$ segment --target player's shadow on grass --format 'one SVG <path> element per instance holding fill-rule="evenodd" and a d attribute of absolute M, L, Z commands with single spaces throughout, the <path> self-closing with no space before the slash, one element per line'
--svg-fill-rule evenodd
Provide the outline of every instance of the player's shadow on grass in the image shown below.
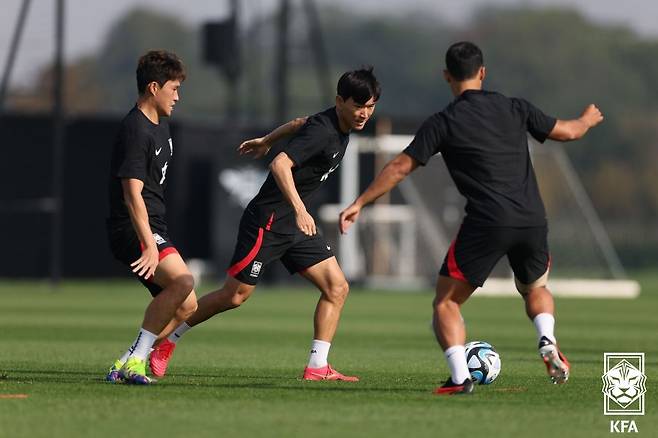
<path fill-rule="evenodd" d="M 278 378 L 278 380 L 285 380 L 280 384 L 270 382 L 234 383 L 198 383 L 174 382 L 158 383 L 160 386 L 180 389 L 181 388 L 193 388 L 200 387 L 205 388 L 228 389 L 242 389 L 275 390 L 280 391 L 282 390 L 314 392 L 333 392 L 356 393 L 360 392 L 369 393 L 406 393 L 415 394 L 428 392 L 427 388 L 394 387 L 390 386 L 383 387 L 377 386 L 366 386 L 360 382 L 307 382 L 300 379 L 282 379 Z"/>
<path fill-rule="evenodd" d="M 83 375 L 96 376 L 103 374 L 102 370 L 100 373 L 96 371 L 64 370 L 66 369 L 55 370 L 49 369 L 45 370 L 31 369 L 8 369 L 6 370 L 0 370 L 0 374 L 6 375 L 8 379 L 12 379 L 17 376 L 24 375 L 22 374 L 35 375 L 39 374 L 48 375 L 72 375 L 85 376 Z"/>
<path fill-rule="evenodd" d="M 175 380 L 164 378 L 154 385 L 163 389 L 170 388 L 178 390 L 185 388 L 245 389 L 268 390 L 276 390 L 336 392 L 374 392 L 407 393 L 425 393 L 428 389 L 390 386 L 383 387 L 377 386 L 371 386 L 366 382 L 308 382 L 296 377 L 242 375 L 230 374 L 217 375 L 203 374 L 176 374 Z M 135 386 L 133 385 L 115 384 L 105 381 L 104 374 L 93 371 L 43 370 L 32 369 L 1 370 L 2 381 L 10 383 L 40 383 L 57 384 L 84 383 L 110 386 Z M 237 382 L 233 383 L 211 382 L 210 379 L 251 379 L 257 381 L 251 382 Z"/>
<path fill-rule="evenodd" d="M 49 370 L 22 369 L 18 370 L 13 370 L 1 370 L 0 375 L 2 375 L 1 381 L 7 383 L 30 384 L 38 383 L 57 384 L 76 384 L 87 383 L 91 384 L 100 383 L 106 383 L 104 373 L 89 371 Z"/>

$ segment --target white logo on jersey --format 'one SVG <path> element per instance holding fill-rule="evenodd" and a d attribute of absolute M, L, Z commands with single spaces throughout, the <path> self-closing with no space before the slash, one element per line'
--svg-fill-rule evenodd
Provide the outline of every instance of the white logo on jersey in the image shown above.
<path fill-rule="evenodd" d="M 250 276 L 254 277 L 258 277 L 259 274 L 262 266 L 262 262 L 256 261 L 254 261 L 252 267 L 251 271 Z"/>
<path fill-rule="evenodd" d="M 320 181 L 323 182 L 328 179 L 329 174 L 336 170 L 340 165 L 340 163 L 337 164 L 337 165 L 331 168 L 322 176 Z"/>
<path fill-rule="evenodd" d="M 165 163 L 162 169 L 162 177 L 159 183 L 161 186 L 164 182 L 166 177 L 166 174 L 168 166 L 168 162 L 165 162 Z"/>
<path fill-rule="evenodd" d="M 327 250 L 331 250 L 331 247 L 328 245 L 326 245 Z"/>
<path fill-rule="evenodd" d="M 160 245 L 166 243 L 166 240 L 163 238 L 157 233 L 153 233 L 154 241 L 155 239 L 156 244 Z"/>
<path fill-rule="evenodd" d="M 162 147 L 160 148 L 155 151 L 155 155 L 157 156 L 161 153 L 162 149 Z"/>
<path fill-rule="evenodd" d="M 168 139 L 168 140 L 170 148 L 170 153 L 172 157 L 173 155 L 173 143 L 171 138 Z"/>

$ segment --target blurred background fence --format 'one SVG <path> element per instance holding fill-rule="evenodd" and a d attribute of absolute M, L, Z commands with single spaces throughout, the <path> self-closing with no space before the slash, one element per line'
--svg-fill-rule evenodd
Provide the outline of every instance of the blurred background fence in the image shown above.
<path fill-rule="evenodd" d="M 334 84 L 342 71 L 371 63 L 383 86 L 382 98 L 364 136 L 386 133 L 412 135 L 428 115 L 441 109 L 452 99 L 441 77 L 444 51 L 451 42 L 468 38 L 483 47 L 488 74 L 485 87 L 528 99 L 548 113 L 564 118 L 577 116 L 587 103 L 598 103 L 606 117 L 605 123 L 578 142 L 558 152 L 566 157 L 624 269 L 652 268 L 658 261 L 658 173 L 654 170 L 658 155 L 658 25 L 647 25 L 643 17 L 657 8 L 651 1 L 631 1 L 634 17 L 607 2 L 537 2 L 491 0 L 458 5 L 424 1 L 365 1 L 356 6 L 347 1 L 267 0 L 177 2 L 167 0 L 98 2 L 9 0 L 3 4 L 0 56 L 3 76 L 0 97 L 0 176 L 1 277 L 107 277 L 126 273 L 109 255 L 103 226 L 107 208 L 106 189 L 110 149 L 120 120 L 136 98 L 134 71 L 137 58 L 148 49 L 163 48 L 179 53 L 189 70 L 171 126 L 178 152 L 169 187 L 168 206 L 171 235 L 185 257 L 196 260 L 212 274 L 221 275 L 232 252 L 239 216 L 249 194 L 255 193 L 265 173 L 266 163 L 239 159 L 234 151 L 241 140 L 263 134 L 287 118 L 315 113 L 333 104 Z M 534 148 L 538 176 L 549 213 L 583 215 L 580 207 L 556 202 L 567 178 L 555 170 L 556 158 L 549 145 Z M 553 224 L 552 235 L 566 237 L 552 249 L 565 268 L 574 257 L 582 260 L 583 239 L 591 239 L 592 224 L 581 218 L 589 229 Z M 460 197 L 446 188 L 434 214 L 449 224 L 459 219 Z M 344 202 L 340 195 L 342 166 L 328 182 L 312 208 Z M 358 189 L 363 189 L 379 166 L 376 155 L 366 155 L 359 162 Z M 433 190 L 431 177 L 440 174 L 426 169 L 415 177 L 425 189 Z M 268 270 L 268 281 L 289 280 L 280 268 Z M 609 261 L 606 273 L 584 268 L 580 273 L 587 276 L 612 276 Z M 326 223 L 324 232 L 339 243 L 332 224 Z M 393 204 L 411 204 L 401 196 Z M 438 158 L 433 163 L 437 170 L 444 166 Z"/>

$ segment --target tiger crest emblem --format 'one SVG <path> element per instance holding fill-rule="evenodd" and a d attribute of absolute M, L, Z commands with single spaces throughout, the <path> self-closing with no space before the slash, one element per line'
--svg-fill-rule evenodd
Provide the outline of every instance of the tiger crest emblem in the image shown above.
<path fill-rule="evenodd" d="M 616 365 L 608 370 L 608 372 L 601 377 L 604 385 L 602 391 L 605 395 L 618 404 L 623 409 L 627 408 L 629 405 L 639 399 L 646 391 L 646 376 L 638 369 L 625 359 L 623 359 Z"/>

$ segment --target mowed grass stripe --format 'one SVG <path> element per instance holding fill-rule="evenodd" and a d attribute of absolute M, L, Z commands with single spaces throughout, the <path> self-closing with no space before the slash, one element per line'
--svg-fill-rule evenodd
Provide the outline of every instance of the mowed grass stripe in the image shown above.
<path fill-rule="evenodd" d="M 66 283 L 55 293 L 42 284 L 26 282 L 0 283 L 0 395 L 25 394 L 27 398 L 0 398 L 0 437 L 74 436 L 292 436 L 339 437 L 461 436 L 553 437 L 557 428 L 570 437 L 609 436 L 609 419 L 602 415 L 601 377 L 604 351 L 645 351 L 647 359 L 647 416 L 636 418 L 641 433 L 649 437 L 658 427 L 658 366 L 658 332 L 654 321 L 658 304 L 658 279 L 645 275 L 643 295 L 637 301 L 558 300 L 558 337 L 575 368 L 567 386 L 551 386 L 536 353 L 534 329 L 524 314 L 521 298 L 474 298 L 463 308 L 470 339 L 489 340 L 502 355 L 503 373 L 493 385 L 479 387 L 473 397 L 436 398 L 430 391 L 448 376 L 447 369 L 429 327 L 432 294 L 399 294 L 352 291 L 329 359 L 339 369 L 359 375 L 363 380 L 355 385 L 338 382 L 304 382 L 299 380 L 312 334 L 311 318 L 318 293 L 311 290 L 261 289 L 241 309 L 223 314 L 188 333 L 176 351 L 168 377 L 148 389 L 103 383 L 106 369 L 134 337 L 149 295 L 137 285 L 123 281 Z"/>

